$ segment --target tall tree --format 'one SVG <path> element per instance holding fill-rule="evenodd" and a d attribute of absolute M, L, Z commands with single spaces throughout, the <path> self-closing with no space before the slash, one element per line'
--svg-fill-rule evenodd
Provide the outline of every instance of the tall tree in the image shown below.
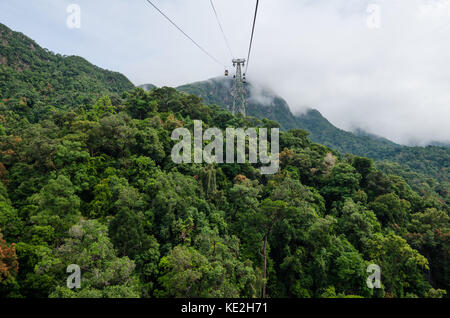
<path fill-rule="evenodd" d="M 6 296 L 11 289 L 15 287 L 16 283 L 16 278 L 19 268 L 18 261 L 14 244 L 9 245 L 3 238 L 3 235 L 0 228 L 0 296 Z"/>
<path fill-rule="evenodd" d="M 56 285 L 49 297 L 68 297 L 73 298 L 75 297 L 86 298 L 96 297 L 105 298 L 129 297 L 134 298 L 139 297 L 140 293 L 138 281 L 134 273 L 135 265 L 128 257 L 124 257 L 120 258 L 116 256 L 114 248 L 107 235 L 107 227 L 94 220 L 83 220 L 70 229 L 68 237 L 59 248 L 50 252 L 45 255 L 37 266 L 37 272 L 42 274 L 49 273 L 54 274 Z M 67 278 L 66 273 L 66 268 L 72 264 L 79 265 L 81 272 L 81 289 L 68 289 L 66 285 Z"/>
<path fill-rule="evenodd" d="M 32 202 L 37 205 L 37 210 L 35 214 L 31 219 L 33 223 L 42 226 L 51 226 L 54 230 L 56 242 L 60 242 L 67 232 L 70 227 L 77 222 L 81 216 L 80 209 L 80 198 L 73 193 L 75 192 L 71 182 L 66 176 L 60 175 L 55 179 L 51 179 L 46 186 L 43 187 L 40 192 L 32 197 Z"/>

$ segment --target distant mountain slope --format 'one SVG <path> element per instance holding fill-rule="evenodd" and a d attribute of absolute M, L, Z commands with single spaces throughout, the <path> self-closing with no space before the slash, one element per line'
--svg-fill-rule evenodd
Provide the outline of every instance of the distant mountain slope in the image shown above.
<path fill-rule="evenodd" d="M 122 74 L 102 69 L 77 56 L 60 56 L 40 47 L 37 43 L 21 33 L 15 32 L 0 23 L 0 96 L 2 101 L 10 107 L 32 117 L 47 111 L 49 105 L 61 108 L 68 108 L 90 103 L 96 100 L 99 96 L 109 94 L 119 94 L 127 90 L 133 89 L 134 85 Z"/>
<path fill-rule="evenodd" d="M 432 142 L 430 145 L 434 146 L 445 147 L 450 147 L 450 143 L 436 142 Z"/>
<path fill-rule="evenodd" d="M 279 122 L 284 130 L 295 129 L 297 125 L 295 117 L 292 114 L 287 103 L 282 98 L 267 90 L 249 83 L 246 87 L 246 97 L 248 101 L 247 110 L 247 115 L 259 118 L 265 118 Z M 232 109 L 233 100 L 231 93 L 233 82 L 232 78 L 218 77 L 210 80 L 184 85 L 177 88 L 178 90 L 201 97 L 206 104 L 210 105 L 214 104 L 228 109 Z"/>
<path fill-rule="evenodd" d="M 308 110 L 305 114 L 294 116 L 285 100 L 270 90 L 248 83 L 246 91 L 248 101 L 247 110 L 248 115 L 259 118 L 265 118 L 279 122 L 284 130 L 299 128 L 309 131 L 311 140 L 334 148 L 343 153 L 351 153 L 362 156 L 369 154 L 373 157 L 379 159 L 379 148 L 383 148 L 383 153 L 395 154 L 396 150 L 403 147 L 383 138 L 368 134 L 361 136 L 345 131 L 334 126 L 316 110 L 312 109 Z M 184 85 L 176 89 L 201 97 L 206 104 L 215 104 L 230 109 L 233 102 L 231 94 L 231 89 L 233 80 L 223 77 L 219 77 L 205 81 Z M 373 151 L 375 147 L 378 151 Z"/>
<path fill-rule="evenodd" d="M 348 153 L 371 158 L 378 161 L 390 161 L 399 163 L 406 169 L 414 173 L 404 176 L 410 184 L 418 191 L 435 191 L 448 200 L 450 199 L 449 189 L 450 161 L 450 148 L 442 146 L 414 147 L 401 146 L 384 138 L 359 131 L 355 133 L 345 131 L 334 126 L 316 110 L 312 109 L 301 115 L 294 116 L 285 100 L 269 90 L 248 83 L 246 92 L 248 101 L 247 114 L 259 118 L 266 118 L 278 121 L 285 130 L 299 128 L 310 131 L 310 140 L 338 150 L 344 154 Z M 230 109 L 233 100 L 230 93 L 232 85 L 232 79 L 220 77 L 204 81 L 181 86 L 176 89 L 201 97 L 206 104 L 214 104 Z M 385 163 L 379 167 L 389 173 L 393 168 Z M 428 177 L 439 181 L 417 182 L 418 178 L 422 180 Z"/>
<path fill-rule="evenodd" d="M 118 97 L 123 92 L 134 88 L 133 84 L 122 74 L 105 70 L 95 66 L 84 59 L 76 56 L 65 57 L 42 48 L 31 39 L 0 24 L 0 114 L 2 119 L 15 116 L 21 119 L 36 122 L 61 109 L 87 108 L 104 95 Z M 415 174 L 407 181 L 419 191 L 424 190 L 424 186 L 428 186 L 431 190 L 442 194 L 443 198 L 449 198 L 450 148 L 430 146 L 425 148 L 417 147 L 413 148 L 400 146 L 385 139 L 369 135 L 359 135 L 338 129 L 329 122 L 315 109 L 297 117 L 292 114 L 287 103 L 280 97 L 271 91 L 249 83 L 246 94 L 248 101 L 247 114 L 259 118 L 267 118 L 279 122 L 284 130 L 299 128 L 308 130 L 311 134 L 310 139 L 345 153 L 351 153 L 376 159 L 397 162 Z M 217 78 L 207 81 L 181 86 L 178 90 L 200 96 L 206 104 L 215 104 L 230 109 L 232 102 L 230 92 L 233 80 L 226 78 Z M 388 164 L 383 170 L 395 169 Z M 113 99 L 113 103 L 120 103 L 120 98 Z M 423 180 L 422 176 L 433 178 L 433 180 Z"/>
<path fill-rule="evenodd" d="M 314 141 L 336 149 L 343 153 L 351 153 L 360 156 L 367 156 L 376 159 L 385 159 L 392 156 L 401 149 L 404 147 L 384 138 L 368 134 L 364 135 L 360 135 L 340 129 L 331 124 L 318 110 L 309 110 L 304 114 L 296 116 L 297 122 L 297 128 L 301 128 L 311 132 L 311 139 Z"/>

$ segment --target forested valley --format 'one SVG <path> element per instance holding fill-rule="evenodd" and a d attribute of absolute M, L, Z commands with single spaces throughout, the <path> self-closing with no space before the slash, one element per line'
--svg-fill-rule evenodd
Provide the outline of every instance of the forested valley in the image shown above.
<path fill-rule="evenodd" d="M 388 174 L 379 170 L 372 159 L 341 153 L 328 147 L 312 142 L 306 130 L 296 129 L 280 132 L 280 170 L 274 175 L 261 175 L 258 164 L 174 164 L 171 158 L 173 129 L 183 127 L 193 130 L 193 120 L 201 120 L 206 128 L 248 127 L 265 128 L 281 127 L 276 121 L 234 115 L 218 106 L 206 106 L 199 97 L 165 87 L 146 91 L 135 87 L 122 75 L 97 68 L 81 58 L 61 56 L 40 48 L 34 41 L 0 24 L 0 298 L 51 298 L 90 297 L 94 298 L 185 297 L 294 297 L 302 298 L 369 297 L 420 297 L 439 298 L 448 296 L 450 280 L 449 252 L 450 229 L 449 204 L 438 195 L 418 192 L 403 179 L 408 172 L 397 163 Z M 68 289 L 66 268 L 71 264 L 80 265 L 82 275 L 81 289 Z M 366 283 L 370 263 L 381 267 L 381 288 L 369 289 Z"/>

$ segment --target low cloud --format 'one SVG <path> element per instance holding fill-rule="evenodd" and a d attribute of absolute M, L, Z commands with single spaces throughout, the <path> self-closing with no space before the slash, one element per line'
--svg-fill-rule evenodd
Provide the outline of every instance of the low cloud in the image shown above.
<path fill-rule="evenodd" d="M 275 94 L 270 88 L 262 86 L 256 81 L 257 82 L 252 82 L 249 86 L 249 102 L 252 102 L 260 104 L 265 106 L 269 106 L 273 104 L 274 100 Z"/>

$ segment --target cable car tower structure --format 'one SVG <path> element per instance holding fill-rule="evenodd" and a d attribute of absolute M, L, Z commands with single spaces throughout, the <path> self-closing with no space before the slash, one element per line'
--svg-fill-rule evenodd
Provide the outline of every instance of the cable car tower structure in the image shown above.
<path fill-rule="evenodd" d="M 232 58 L 233 67 L 237 68 L 234 77 L 234 85 L 231 93 L 233 97 L 233 104 L 231 110 L 233 114 L 241 114 L 244 118 L 246 115 L 246 107 L 245 90 L 244 86 L 246 83 L 246 75 L 248 68 L 251 52 L 259 3 L 259 0 L 256 0 L 256 4 L 250 41 L 247 59 L 241 58 L 243 59 L 234 58 L 234 56 L 227 38 L 219 18 L 219 16 L 212 0 L 209 0 L 219 27 Z M 219 65 L 223 66 L 225 70 L 225 76 L 230 75 L 227 67 L 223 64 L 213 55 L 198 43 L 179 26 L 161 10 L 154 4 L 152 0 L 146 0 L 146 2 L 156 10 L 190 41 L 212 60 Z M 246 67 L 244 72 L 242 71 L 242 67 Z"/>
<path fill-rule="evenodd" d="M 247 59 L 232 59 L 233 65 L 236 69 L 236 73 L 234 77 L 234 87 L 232 93 L 234 101 L 233 100 L 232 112 L 233 114 L 240 113 L 244 117 L 246 117 L 246 103 L 244 86 L 246 83 L 246 75 L 251 54 L 253 40 L 259 3 L 259 0 L 256 0 L 256 4 L 251 35 L 250 42 Z M 246 72 L 242 73 L 242 67 L 246 67 L 245 71 Z"/>
<path fill-rule="evenodd" d="M 232 91 L 233 99 L 232 113 L 235 114 L 240 113 L 244 118 L 246 115 L 246 107 L 245 92 L 244 85 L 246 82 L 245 74 L 242 73 L 242 67 L 246 67 L 245 66 L 246 59 L 232 59 L 233 65 L 237 69 L 234 77 L 234 86 Z"/>

